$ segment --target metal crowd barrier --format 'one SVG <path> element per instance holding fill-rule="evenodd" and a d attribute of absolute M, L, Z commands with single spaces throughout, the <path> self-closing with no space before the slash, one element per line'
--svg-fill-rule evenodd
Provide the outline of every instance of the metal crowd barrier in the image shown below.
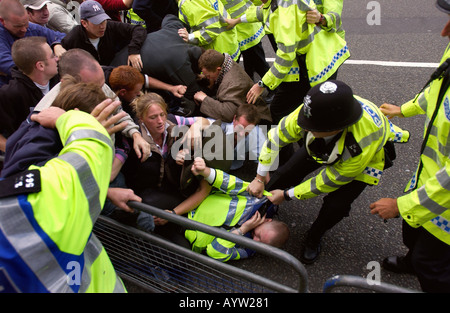
<path fill-rule="evenodd" d="M 329 278 L 325 283 L 323 287 L 323 293 L 329 293 L 336 288 L 341 287 L 353 287 L 381 293 L 416 293 L 421 292 L 411 289 L 405 288 L 387 283 L 380 282 L 379 284 L 374 284 L 372 285 L 368 283 L 366 278 L 350 275 L 336 275 L 336 276 Z"/>
<path fill-rule="evenodd" d="M 110 218 L 103 216 L 99 217 L 94 227 L 94 232 L 105 248 L 118 274 L 124 279 L 150 292 L 227 293 L 267 293 L 271 292 L 290 293 L 307 292 L 307 271 L 301 262 L 285 251 L 221 229 L 202 224 L 148 205 L 131 201 L 128 205 L 139 211 L 143 211 L 180 225 L 187 229 L 195 229 L 236 243 L 271 258 L 275 258 L 278 263 L 288 265 L 298 278 L 298 286 L 288 286 L 283 283 L 275 281 L 264 276 L 214 259 L 173 243 L 164 238 L 151 233 L 144 232 L 134 227 L 128 226 Z"/>

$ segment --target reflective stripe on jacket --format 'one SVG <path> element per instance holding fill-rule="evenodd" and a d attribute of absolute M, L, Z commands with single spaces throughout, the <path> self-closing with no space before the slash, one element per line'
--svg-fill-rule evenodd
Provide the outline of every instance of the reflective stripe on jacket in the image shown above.
<path fill-rule="evenodd" d="M 426 114 L 425 128 L 424 135 L 430 127 L 430 134 L 424 141 L 424 150 L 421 154 L 418 168 L 405 189 L 406 195 L 399 197 L 397 201 L 400 213 L 405 220 L 413 227 L 423 227 L 437 238 L 450 245 L 450 141 L 449 137 L 450 129 L 450 89 L 447 88 L 441 102 L 437 103 L 443 80 L 439 79 L 433 81 L 427 89 L 419 95 L 417 101 L 411 100 L 401 106 L 402 114 L 406 117 L 422 114 Z M 442 58 L 441 63 L 450 57 L 450 44 Z M 433 114 L 439 104 L 438 113 L 433 120 Z"/>
<path fill-rule="evenodd" d="M 122 292 L 126 290 L 118 277 L 104 248 L 92 232 L 93 226 L 104 204 L 109 183 L 113 154 L 112 141 L 105 129 L 89 114 L 78 111 L 69 111 L 58 119 L 56 125 L 64 146 L 59 156 L 49 161 L 42 167 L 30 166 L 30 170 L 39 170 L 41 181 L 41 192 L 0 199 L 0 285 L 11 291 L 30 292 Z"/>
<path fill-rule="evenodd" d="M 258 205 L 263 203 L 267 198 L 260 199 L 251 196 L 246 192 L 247 186 L 250 184 L 238 178 L 216 169 L 216 176 L 212 186 L 216 189 L 202 202 L 198 208 L 188 213 L 188 218 L 211 226 L 222 227 L 228 230 L 237 225 L 240 225 L 249 219 L 256 211 Z M 186 230 L 185 235 L 192 245 L 192 249 L 197 252 L 205 250 L 210 257 L 223 261 L 235 260 L 248 257 L 250 250 L 239 247 L 234 243 L 199 231 L 190 230 Z M 264 195 L 270 194 L 265 191 Z"/>
<path fill-rule="evenodd" d="M 385 153 L 383 148 L 388 140 L 395 142 L 406 142 L 409 138 L 409 132 L 402 130 L 390 122 L 376 106 L 367 100 L 355 96 L 363 108 L 363 114 L 359 121 L 345 129 L 336 144 L 340 147 L 340 159 L 336 162 L 323 168 L 317 175 L 299 184 L 294 190 L 295 196 L 300 199 L 306 199 L 334 191 L 353 180 L 359 180 L 371 185 L 377 185 L 384 169 L 385 161 Z M 258 172 L 267 171 L 272 165 L 281 148 L 290 143 L 306 138 L 306 132 L 298 126 L 297 121 L 302 105 L 280 121 L 279 125 L 268 133 L 268 139 L 264 145 L 260 154 Z M 353 156 L 345 144 L 347 133 L 351 133 L 362 150 L 360 154 Z"/>
<path fill-rule="evenodd" d="M 282 82 L 299 81 L 300 77 L 299 68 L 297 60 L 297 56 L 302 55 L 306 55 L 306 65 L 308 69 L 309 83 L 313 86 L 325 81 L 331 77 L 350 55 L 346 42 L 338 35 L 334 32 L 328 32 L 320 27 L 306 22 L 306 12 L 315 8 L 315 4 L 307 0 L 277 0 L 278 6 L 272 13 L 271 0 L 261 7 L 251 6 L 241 19 L 251 22 L 255 22 L 260 21 L 264 23 L 266 32 L 274 34 L 278 47 L 274 63 L 270 69 L 264 76 L 262 80 L 266 86 L 273 90 Z"/>
<path fill-rule="evenodd" d="M 264 27 L 262 23 L 241 23 L 235 26 L 237 33 L 237 39 L 239 43 L 240 50 L 244 51 L 254 46 L 259 43 L 265 34 Z M 248 8 L 254 4 L 251 0 L 238 1 L 234 0 L 221 0 L 226 10 L 229 14 L 232 19 L 240 18 Z"/>
<path fill-rule="evenodd" d="M 222 3 L 218 0 L 181 0 L 179 3 L 179 17 L 191 30 L 190 43 L 204 47 L 206 49 L 213 49 L 223 53 L 227 53 L 236 61 L 240 55 L 240 51 L 237 37 L 237 33 L 235 28 L 228 30 L 225 21 L 229 16 Z"/>
<path fill-rule="evenodd" d="M 327 27 L 322 26 L 323 29 L 330 32 L 337 32 L 345 41 L 345 32 L 342 26 L 342 19 L 341 19 L 343 8 L 343 0 L 314 0 L 318 11 L 323 15 L 327 22 Z"/>

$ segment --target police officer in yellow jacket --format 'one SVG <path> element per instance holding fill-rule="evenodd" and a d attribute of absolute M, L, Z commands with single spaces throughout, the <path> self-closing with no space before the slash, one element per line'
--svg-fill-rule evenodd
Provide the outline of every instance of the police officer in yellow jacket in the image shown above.
<path fill-rule="evenodd" d="M 353 95 L 351 88 L 341 81 L 328 81 L 314 87 L 309 91 L 302 104 L 293 112 L 281 120 L 278 126 L 270 131 L 261 152 L 256 176 L 248 188 L 250 193 L 259 197 L 264 186 L 268 170 L 274 170 L 265 189 L 273 194 L 267 198 L 276 205 L 294 198 L 303 200 L 326 194 L 318 217 L 308 232 L 302 257 L 304 263 L 314 263 L 320 252 L 320 241 L 325 232 L 335 225 L 350 212 L 352 202 L 360 195 L 367 185 L 377 185 L 384 170 L 390 163 L 386 160 L 388 156 L 384 146 L 393 148 L 393 142 L 406 142 L 409 138 L 409 133 L 403 131 L 391 123 L 374 104 L 369 101 Z M 304 143 L 287 162 L 277 169 L 276 161 L 281 147 L 300 140 Z M 326 166 L 318 174 L 304 181 L 302 180 L 309 174 L 322 166 Z M 395 157 L 391 152 L 390 160 Z"/>
<path fill-rule="evenodd" d="M 104 248 L 92 232 L 92 228 L 103 206 L 108 189 L 114 150 L 111 138 L 105 127 L 101 125 L 120 103 L 107 100 L 101 104 L 103 109 L 97 120 L 93 116 L 83 112 L 73 110 L 66 112 L 60 108 L 52 107 L 32 116 L 32 120 L 36 121 L 45 127 L 56 127 L 64 147 L 58 157 L 51 159 L 42 167 L 30 166 L 27 171 L 0 181 L 0 290 L 6 292 L 124 292 L 125 288 L 118 277 Z M 117 116 L 108 120 L 109 125 L 117 121 Z"/>
<path fill-rule="evenodd" d="M 271 105 L 272 118 L 277 124 L 282 117 L 292 112 L 302 101 L 307 92 L 311 87 L 327 80 L 336 78 L 336 72 L 340 66 L 350 55 L 346 42 L 335 32 L 330 32 L 318 25 L 307 23 L 307 12 L 316 9 L 315 2 L 303 0 L 296 1 L 288 0 L 263 0 L 263 6 L 259 7 L 253 6 L 248 9 L 245 14 L 238 19 L 228 20 L 230 27 L 242 22 L 263 22 L 267 33 L 273 34 L 277 45 L 276 58 L 270 69 L 257 84 L 252 87 L 247 96 L 247 101 L 253 104 L 262 93 L 265 87 L 276 92 Z"/>
<path fill-rule="evenodd" d="M 264 50 L 261 41 L 265 34 L 263 23 L 241 23 L 236 26 L 237 38 L 244 63 L 244 68 L 247 74 L 253 79 L 255 71 L 260 77 L 263 77 L 270 67 L 266 60 Z M 226 10 L 232 19 L 238 18 L 243 15 L 248 8 L 254 4 L 251 0 L 238 1 L 228 0 L 221 0 Z"/>
<path fill-rule="evenodd" d="M 178 4 L 179 8 L 179 17 L 181 21 L 185 23 L 190 31 L 183 29 L 179 29 L 179 34 L 183 39 L 189 43 L 200 46 L 206 49 L 213 49 L 222 53 L 228 53 L 236 62 L 240 56 L 240 52 L 236 29 L 228 29 L 225 20 L 229 18 L 229 14 L 224 7 L 223 3 L 219 0 L 179 0 Z"/>
<path fill-rule="evenodd" d="M 423 92 L 419 93 L 414 100 L 409 101 L 400 107 L 389 104 L 382 104 L 381 111 L 391 117 L 408 117 L 423 114 L 427 116 L 424 132 L 424 136 L 418 168 L 405 189 L 406 194 L 395 199 L 389 198 L 380 199 L 370 205 L 372 214 L 376 214 L 385 219 L 395 217 L 400 214 L 403 219 L 403 240 L 409 250 L 406 256 L 402 257 L 395 256 L 386 258 L 383 262 L 384 268 L 397 272 L 415 272 L 418 277 L 422 290 L 428 292 L 450 292 L 450 148 L 449 132 L 450 128 L 450 44 L 444 54 L 440 66 L 432 76 Z M 437 7 L 442 11 L 450 15 L 450 0 L 438 0 Z M 450 37 L 450 21 L 444 28 L 441 35 Z"/>
<path fill-rule="evenodd" d="M 332 32 L 337 32 L 345 41 L 345 31 L 342 26 L 342 21 L 341 17 L 343 8 L 343 0 L 314 0 L 317 7 L 313 10 L 307 12 L 307 22 L 312 24 L 316 24 L 321 27 L 327 31 Z"/>

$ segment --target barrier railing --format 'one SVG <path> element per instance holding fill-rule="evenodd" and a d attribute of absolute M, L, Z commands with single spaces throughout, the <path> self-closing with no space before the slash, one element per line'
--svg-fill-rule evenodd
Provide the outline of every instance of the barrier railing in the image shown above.
<path fill-rule="evenodd" d="M 252 293 L 279 292 L 288 293 L 307 292 L 307 273 L 302 263 L 294 257 L 285 251 L 242 236 L 235 235 L 222 229 L 206 225 L 139 202 L 129 202 L 130 207 L 159 217 L 182 226 L 187 229 L 195 229 L 234 242 L 239 245 L 253 250 L 258 253 L 277 260 L 287 265 L 294 271 L 298 278 L 298 284 L 294 287 L 270 279 L 261 274 L 252 272 L 229 264 L 221 262 L 207 256 L 182 247 L 156 235 L 142 231 L 106 217 L 100 216 L 95 225 L 94 232 L 103 244 L 120 276 L 149 291 L 156 292 L 207 292 Z"/>
<path fill-rule="evenodd" d="M 353 287 L 367 290 L 375 292 L 386 293 L 416 293 L 421 291 L 412 290 L 412 289 L 405 288 L 387 283 L 380 282 L 379 284 L 369 284 L 366 278 L 350 275 L 337 275 L 330 278 L 324 283 L 323 290 L 324 293 L 329 293 L 336 288 L 341 287 Z"/>

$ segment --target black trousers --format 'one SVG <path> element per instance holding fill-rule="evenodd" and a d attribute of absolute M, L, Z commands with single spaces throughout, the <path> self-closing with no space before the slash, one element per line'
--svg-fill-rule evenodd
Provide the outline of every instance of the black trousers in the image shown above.
<path fill-rule="evenodd" d="M 353 180 L 353 181 L 328 194 L 324 197 L 322 206 L 318 215 L 315 221 L 312 225 L 308 233 L 307 242 L 314 244 L 318 244 L 325 232 L 333 227 L 344 218 L 348 216 L 351 209 L 351 205 L 356 198 L 360 195 L 367 186 L 364 182 Z M 289 188 L 297 185 L 301 183 L 307 175 L 323 166 L 310 158 L 304 146 L 302 146 L 290 157 L 289 161 L 281 166 L 272 174 L 269 182 L 266 187 L 266 190 L 283 189 Z"/>
<path fill-rule="evenodd" d="M 243 57 L 244 65 L 245 72 L 249 75 L 252 80 L 254 79 L 254 73 L 256 73 L 262 78 L 265 74 L 270 68 L 270 67 L 266 60 L 265 55 L 264 49 L 260 41 L 258 44 L 252 47 L 241 52 Z"/>
<path fill-rule="evenodd" d="M 270 108 L 273 124 L 278 124 L 281 119 L 292 112 L 302 104 L 306 95 L 311 88 L 307 71 L 305 60 L 305 56 L 303 55 L 297 57 L 297 61 L 299 65 L 300 73 L 300 77 L 299 81 L 291 82 L 283 82 L 276 88 L 274 97 L 270 105 Z M 337 71 L 328 79 L 334 81 L 337 77 Z"/>
<path fill-rule="evenodd" d="M 438 239 L 422 227 L 416 228 L 411 227 L 407 222 L 403 221 L 403 242 L 410 249 L 406 256 L 405 261 L 410 262 L 416 273 L 422 289 L 424 292 L 441 293 L 450 293 L 450 246 Z"/>

